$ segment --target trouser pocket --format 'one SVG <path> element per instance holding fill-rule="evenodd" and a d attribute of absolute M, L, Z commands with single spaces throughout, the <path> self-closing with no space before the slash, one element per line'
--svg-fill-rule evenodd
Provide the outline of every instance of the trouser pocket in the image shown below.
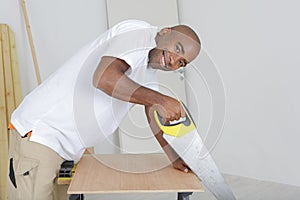
<path fill-rule="evenodd" d="M 10 158 L 9 165 L 9 177 L 11 182 L 15 188 L 17 188 L 15 176 L 13 164 L 13 158 Z"/>
<path fill-rule="evenodd" d="M 33 199 L 35 181 L 37 172 L 38 170 L 39 161 L 37 160 L 25 157 L 21 157 L 18 163 L 17 162 L 15 173 L 17 190 L 18 192 L 18 196 L 22 199 L 30 200 Z"/>

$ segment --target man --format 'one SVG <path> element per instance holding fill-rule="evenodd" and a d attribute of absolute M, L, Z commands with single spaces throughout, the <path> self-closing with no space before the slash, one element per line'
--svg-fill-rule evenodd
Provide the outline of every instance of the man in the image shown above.
<path fill-rule="evenodd" d="M 12 115 L 11 122 L 10 169 L 8 188 L 9 199 L 50 199 L 57 198 L 53 192 L 54 180 L 61 163 L 65 160 L 73 160 L 78 161 L 87 147 L 93 146 L 114 132 L 125 115 L 133 104 L 140 104 L 145 106 L 145 111 L 151 128 L 157 139 L 173 163 L 174 167 L 183 171 L 187 172 L 188 168 L 184 163 L 167 144 L 153 118 L 154 109 L 167 122 L 175 120 L 185 116 L 184 111 L 179 102 L 175 99 L 158 92 L 156 77 L 156 70 L 173 71 L 185 66 L 197 56 L 200 50 L 200 40 L 194 31 L 187 26 L 181 25 L 170 28 L 164 28 L 159 30 L 145 22 L 134 20 L 127 20 L 116 25 L 101 35 L 94 41 L 84 47 L 70 59 L 57 71 L 26 97 Z M 14 136 L 18 136 L 15 142 L 13 140 Z"/>

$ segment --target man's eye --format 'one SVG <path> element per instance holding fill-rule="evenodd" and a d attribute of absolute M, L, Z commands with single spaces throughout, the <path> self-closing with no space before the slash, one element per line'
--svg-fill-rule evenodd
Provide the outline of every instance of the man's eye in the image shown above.
<path fill-rule="evenodd" d="M 180 53 L 180 49 L 178 45 L 176 45 L 176 50 L 175 48 L 176 52 L 176 53 Z"/>

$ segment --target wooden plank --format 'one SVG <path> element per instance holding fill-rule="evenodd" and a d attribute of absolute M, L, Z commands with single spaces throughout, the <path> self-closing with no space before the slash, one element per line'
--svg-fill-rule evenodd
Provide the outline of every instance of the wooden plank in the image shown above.
<path fill-rule="evenodd" d="M 78 165 L 68 191 L 69 194 L 109 193 L 145 192 L 200 192 L 204 190 L 198 178 L 192 173 L 185 173 L 175 169 L 171 166 L 167 157 L 163 154 L 113 154 L 111 155 L 95 155 L 97 156 L 87 155 L 83 156 Z"/>
<path fill-rule="evenodd" d="M 5 94 L 4 73 L 4 69 L 2 55 L 2 36 L 1 31 L 2 27 L 0 24 L 0 118 L 1 116 L 0 125 L 1 130 L 0 134 L 2 134 L 3 134 L 3 129 L 4 131 L 6 126 L 7 128 L 6 115 L 6 101 Z M 2 138 L 1 135 L 0 138 L 0 139 Z"/>
<path fill-rule="evenodd" d="M 15 108 L 14 91 L 12 77 L 11 62 L 10 51 L 10 47 L 8 31 L 8 26 L 3 24 L 2 25 L 1 31 L 2 37 L 2 46 L 4 71 L 5 89 L 7 116 L 7 119 L 10 119 L 10 116 L 12 112 L 13 112 Z"/>
<path fill-rule="evenodd" d="M 23 15 L 26 27 L 27 34 L 30 46 L 32 57 L 34 65 L 37 81 L 38 85 L 41 84 L 41 79 L 40 72 L 36 55 L 35 50 L 34 44 L 32 36 L 31 29 L 28 17 L 26 6 L 25 0 L 20 0 L 21 5 L 23 13 Z"/>
<path fill-rule="evenodd" d="M 94 154 L 94 147 L 89 147 L 91 148 L 87 148 L 84 153 L 85 154 Z"/>
<path fill-rule="evenodd" d="M 7 127 L 10 120 L 11 113 L 13 112 L 17 105 L 21 102 L 22 98 L 20 79 L 16 49 L 16 44 L 13 32 L 11 30 L 8 26 L 4 24 L 0 24 L 0 50 L 1 54 L 0 59 L 0 118 L 1 116 L 0 127 L 1 132 L 0 135 L 0 183 L 1 199 L 5 199 L 6 181 L 7 177 L 8 157 L 8 143 L 9 145 L 8 136 L 8 131 Z"/>
<path fill-rule="evenodd" d="M 20 104 L 23 98 L 21 86 L 19 68 L 17 54 L 16 43 L 15 39 L 14 34 L 10 28 L 8 28 L 9 34 L 10 46 L 11 64 L 12 75 L 13 83 L 14 96 L 15 106 L 16 107 Z"/>
<path fill-rule="evenodd" d="M 3 37 L 2 33 L 3 25 L 0 25 L 0 185 L 1 199 L 5 199 L 5 187 L 7 175 L 8 154 L 8 148 L 7 127 L 7 116 L 5 90 L 4 68 L 3 53 L 2 55 L 3 50 L 2 45 L 3 47 Z"/>

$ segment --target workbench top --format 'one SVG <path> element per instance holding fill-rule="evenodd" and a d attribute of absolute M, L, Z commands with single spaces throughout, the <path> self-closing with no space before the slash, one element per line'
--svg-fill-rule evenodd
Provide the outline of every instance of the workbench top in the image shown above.
<path fill-rule="evenodd" d="M 143 192 L 200 192 L 204 190 L 198 178 L 192 173 L 185 173 L 178 170 L 174 169 L 165 154 L 110 154 L 108 155 L 84 155 L 78 164 L 75 173 L 68 190 L 68 194 L 79 194 L 112 193 Z"/>

